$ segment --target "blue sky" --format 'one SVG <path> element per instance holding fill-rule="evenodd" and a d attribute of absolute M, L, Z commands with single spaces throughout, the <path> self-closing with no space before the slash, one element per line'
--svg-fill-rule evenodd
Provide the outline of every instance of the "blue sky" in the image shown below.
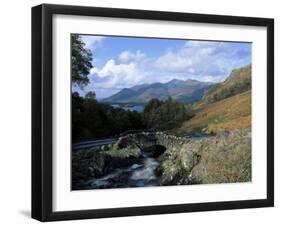
<path fill-rule="evenodd" d="M 139 84 L 160 82 L 164 83 L 174 79 L 179 79 L 183 80 L 190 79 L 195 79 L 201 81 L 219 82 L 224 80 L 230 73 L 234 69 L 251 63 L 251 43 L 222 42 L 187 40 L 140 38 L 105 36 L 81 35 L 82 38 L 85 43 L 87 48 L 91 50 L 93 54 L 93 67 L 89 75 L 90 83 L 83 91 L 76 87 L 73 88 L 82 94 L 89 91 L 95 91 L 96 95 L 98 99 L 110 96 L 124 88 L 128 88 Z"/>

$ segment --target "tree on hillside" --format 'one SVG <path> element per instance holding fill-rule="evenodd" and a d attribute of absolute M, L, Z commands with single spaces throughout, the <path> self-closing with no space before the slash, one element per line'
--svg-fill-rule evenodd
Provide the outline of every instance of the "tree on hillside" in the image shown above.
<path fill-rule="evenodd" d="M 80 36 L 74 33 L 71 37 L 71 45 L 72 51 L 71 55 L 72 73 L 72 83 L 82 88 L 88 84 L 89 82 L 88 74 L 90 73 L 90 70 L 93 66 L 91 62 L 92 60 L 92 54 L 90 50 L 86 48 L 85 49 L 85 44 Z"/>

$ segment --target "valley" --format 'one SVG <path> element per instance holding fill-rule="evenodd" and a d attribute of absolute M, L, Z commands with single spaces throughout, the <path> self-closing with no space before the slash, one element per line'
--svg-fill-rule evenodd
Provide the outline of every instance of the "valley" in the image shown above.
<path fill-rule="evenodd" d="M 251 64 L 242 68 L 234 70 L 226 80 L 218 84 L 201 84 L 197 81 L 191 81 L 194 90 L 188 92 L 191 96 L 200 93 L 198 100 L 190 103 L 182 102 L 178 99 L 174 100 L 171 96 L 166 96 L 167 90 L 159 97 L 158 90 L 150 91 L 148 96 L 153 97 L 147 102 L 142 99 L 136 99 L 138 95 L 129 96 L 131 91 L 145 93 L 151 87 L 164 85 L 142 85 L 129 89 L 122 90 L 106 100 L 115 100 L 111 104 L 113 111 L 119 111 L 119 115 L 128 112 L 135 112 L 143 124 L 136 130 L 125 129 L 123 133 L 105 139 L 95 140 L 74 144 L 72 158 L 72 189 L 76 190 L 129 187 L 141 187 L 167 185 L 180 185 L 245 182 L 251 181 Z M 181 81 L 174 81 L 167 83 L 171 87 L 183 86 Z M 141 110 L 135 110 L 136 106 L 141 106 Z M 107 106 L 109 102 L 102 102 Z"/>

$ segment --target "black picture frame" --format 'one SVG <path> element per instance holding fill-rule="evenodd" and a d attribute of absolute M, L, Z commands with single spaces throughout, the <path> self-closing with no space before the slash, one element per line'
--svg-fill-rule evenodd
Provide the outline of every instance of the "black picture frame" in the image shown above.
<path fill-rule="evenodd" d="M 42 221 L 71 220 L 76 219 L 116 217 L 140 215 L 161 214 L 202 211 L 221 210 L 251 208 L 274 206 L 274 19 L 260 18 L 197 14 L 170 12 L 151 11 L 111 8 L 106 8 L 75 6 L 57 5 L 43 4 L 32 8 L 32 218 Z M 261 26 L 267 28 L 267 140 L 267 198 L 254 200 L 217 202 L 186 204 L 175 204 L 155 206 L 85 210 L 79 210 L 55 212 L 52 209 L 52 105 L 52 18 L 54 14 L 93 16 L 102 17 L 155 20 L 205 23 L 231 25 Z"/>

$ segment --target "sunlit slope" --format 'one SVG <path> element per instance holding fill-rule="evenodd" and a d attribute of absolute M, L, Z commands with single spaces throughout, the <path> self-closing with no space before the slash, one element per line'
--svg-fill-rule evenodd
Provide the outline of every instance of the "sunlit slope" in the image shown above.
<path fill-rule="evenodd" d="M 204 132 L 211 133 L 217 133 L 218 130 L 223 129 L 230 131 L 235 129 L 250 128 L 251 126 L 251 91 L 246 91 L 246 92 L 224 99 L 214 103 L 208 104 L 203 106 L 197 110 L 195 116 L 191 119 L 183 123 L 181 127 L 174 132 L 181 134 L 189 133 L 193 131 L 197 131 L 200 130 Z"/>

